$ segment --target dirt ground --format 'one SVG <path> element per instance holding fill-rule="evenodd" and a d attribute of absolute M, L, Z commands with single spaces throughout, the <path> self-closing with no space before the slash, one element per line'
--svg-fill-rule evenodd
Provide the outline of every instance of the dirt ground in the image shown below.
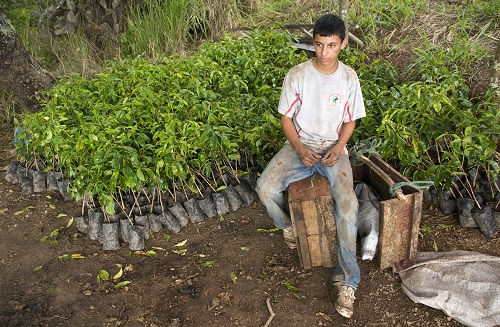
<path fill-rule="evenodd" d="M 402 291 L 399 276 L 390 269 L 379 271 L 376 261 L 360 261 L 362 280 L 356 293 L 355 311 L 352 319 L 346 319 L 337 314 L 330 300 L 332 268 L 316 267 L 310 270 L 301 269 L 297 253 L 286 247 L 281 233 L 261 233 L 259 229 L 270 230 L 273 226 L 260 201 L 219 218 L 188 225 L 177 234 L 169 235 L 165 229 L 145 242 L 147 249 L 157 255 L 133 254 L 125 243 L 118 251 L 104 251 L 100 243 L 89 239 L 77 231 L 75 224 L 68 227 L 70 219 L 82 215 L 81 206 L 72 200 L 66 201 L 56 192 L 22 196 L 19 184 L 8 184 L 2 170 L 0 181 L 0 215 L 1 253 L 0 326 L 165 326 L 169 327 L 208 326 L 263 326 L 270 317 L 269 305 L 275 315 L 270 325 L 275 327 L 332 326 L 461 326 L 441 311 L 411 301 Z M 418 251 L 433 251 L 434 242 L 440 251 L 459 249 L 500 256 L 499 239 L 487 239 L 476 229 L 460 228 L 457 216 L 447 216 L 425 204 L 421 224 L 430 227 L 419 238 Z M 0 138 L 0 168 L 14 161 L 11 128 L 5 126 Z M 122 267 L 124 273 L 114 281 L 96 281 L 100 270 L 106 270 L 113 277 Z M 119 282 L 131 282 L 121 288 Z"/>

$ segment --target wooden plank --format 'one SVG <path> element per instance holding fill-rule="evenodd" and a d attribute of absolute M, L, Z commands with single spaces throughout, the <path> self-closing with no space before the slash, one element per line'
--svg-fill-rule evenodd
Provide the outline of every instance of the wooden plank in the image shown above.
<path fill-rule="evenodd" d="M 307 200 L 301 202 L 302 206 L 302 212 L 304 219 L 306 235 L 314 235 L 319 234 L 317 216 L 318 218 L 318 212 L 315 201 L 313 200 Z"/>
<path fill-rule="evenodd" d="M 302 211 L 302 207 L 300 202 L 291 202 L 289 208 L 290 206 L 290 212 L 292 219 L 292 225 L 294 229 L 295 233 L 297 237 L 297 248 L 301 265 L 306 269 L 311 269 L 311 260 L 309 255 L 309 251 L 306 236 L 306 227 L 304 221 L 304 217 Z"/>
<path fill-rule="evenodd" d="M 418 238 L 420 229 L 421 217 L 422 210 L 423 192 L 421 189 L 418 193 L 413 193 L 412 219 L 411 230 L 411 234 L 408 253 L 409 253 L 409 260 L 415 257 L 417 253 L 418 242 Z"/>
<path fill-rule="evenodd" d="M 288 197 L 289 201 L 313 200 L 319 196 L 331 196 L 331 192 L 329 182 L 327 178 L 319 174 L 314 175 L 292 183 L 289 186 L 288 193 Z"/>
<path fill-rule="evenodd" d="M 323 214 L 317 216 L 319 228 L 319 239 L 322 257 L 322 266 L 327 267 L 332 267 L 335 265 L 336 243 L 336 229 L 334 217 L 333 204 L 331 197 L 320 197 L 316 202 L 318 210 L 317 211 Z"/>
<path fill-rule="evenodd" d="M 393 253 L 397 250 L 398 238 L 396 230 L 397 205 L 397 202 L 391 201 L 380 201 L 380 214 L 381 216 L 379 238 L 379 268 L 382 270 L 391 267 L 393 262 Z M 389 220 L 385 218 L 389 216 Z M 400 200 L 396 199 L 394 200 L 398 201 Z"/>
<path fill-rule="evenodd" d="M 315 267 L 316 266 L 320 266 L 322 265 L 322 261 L 321 248 L 317 245 L 319 245 L 319 235 L 317 234 L 309 235 L 308 233 L 307 238 L 307 240 L 309 252 L 309 254 L 311 262 L 311 266 Z"/>

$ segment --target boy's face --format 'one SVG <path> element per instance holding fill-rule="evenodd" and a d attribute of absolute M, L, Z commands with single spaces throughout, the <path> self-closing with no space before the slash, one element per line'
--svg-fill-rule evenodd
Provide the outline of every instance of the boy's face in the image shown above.
<path fill-rule="evenodd" d="M 341 50 L 345 48 L 347 44 L 347 37 L 343 42 L 338 35 L 328 36 L 321 36 L 318 34 L 316 34 L 313 39 L 314 43 L 314 46 L 317 58 L 317 64 L 324 67 L 330 67 L 336 64 L 338 56 Z"/>

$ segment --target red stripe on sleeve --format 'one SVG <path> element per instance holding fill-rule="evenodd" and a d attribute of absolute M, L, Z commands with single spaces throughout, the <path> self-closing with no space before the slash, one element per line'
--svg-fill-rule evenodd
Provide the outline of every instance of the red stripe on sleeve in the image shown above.
<path fill-rule="evenodd" d="M 288 109 L 284 114 L 285 115 L 287 115 L 293 108 L 297 103 L 298 101 L 301 105 L 302 104 L 301 97 L 300 99 L 300 94 L 297 93 L 296 96 L 296 100 L 292 103 Z"/>

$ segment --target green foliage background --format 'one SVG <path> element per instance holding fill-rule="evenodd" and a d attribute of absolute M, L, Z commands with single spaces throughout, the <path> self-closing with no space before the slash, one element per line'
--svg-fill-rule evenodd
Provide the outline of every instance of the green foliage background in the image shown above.
<path fill-rule="evenodd" d="M 171 182 L 191 191 L 198 191 L 204 182 L 212 181 L 229 167 L 236 168 L 234 163 L 247 156 L 263 165 L 282 143 L 283 139 L 275 108 L 279 99 L 281 83 L 289 67 L 305 60 L 305 55 L 297 52 L 290 46 L 288 35 L 271 30 L 253 33 L 251 38 L 225 38 L 217 42 L 206 42 L 195 55 L 188 57 L 170 57 L 158 62 L 151 62 L 140 58 L 115 62 L 111 68 L 92 79 L 86 79 L 76 75 L 58 84 L 45 95 L 42 111 L 26 116 L 23 121 L 23 133 L 19 134 L 18 150 L 29 162 L 37 158 L 48 161 L 54 169 L 63 169 L 72 180 L 70 190 L 72 195 L 81 198 L 87 194 L 99 194 L 100 202 L 108 205 L 108 212 L 112 212 L 112 198 L 118 190 L 138 192 L 142 187 L 155 186 L 165 192 Z"/>

